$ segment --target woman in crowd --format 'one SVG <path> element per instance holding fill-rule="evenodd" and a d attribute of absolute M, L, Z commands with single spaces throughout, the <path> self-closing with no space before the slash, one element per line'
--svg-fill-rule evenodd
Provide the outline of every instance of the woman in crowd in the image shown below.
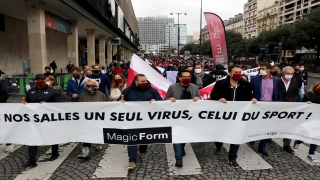
<path fill-rule="evenodd" d="M 46 76 L 46 84 L 50 87 L 54 89 L 58 90 L 63 100 L 63 103 L 66 99 L 66 96 L 62 89 L 62 88 L 57 85 L 57 82 L 54 76 L 50 75 L 48 76 Z"/>
<path fill-rule="evenodd" d="M 113 101 L 117 101 L 120 96 L 122 93 L 122 92 L 126 87 L 126 79 L 123 74 L 116 74 L 112 79 L 112 81 L 110 89 L 111 93 L 110 92 L 109 100 Z"/>
<path fill-rule="evenodd" d="M 307 102 L 308 104 L 317 103 L 315 104 L 320 104 L 320 81 L 314 83 L 313 84 L 308 92 L 306 93 L 301 101 L 302 102 Z M 309 153 L 310 154 L 306 157 L 312 162 L 318 162 L 315 157 L 315 152 L 317 147 L 318 146 L 314 144 L 310 144 Z M 293 147 L 294 151 L 298 151 L 299 147 L 299 145 L 303 142 L 298 140 L 295 142 Z"/>

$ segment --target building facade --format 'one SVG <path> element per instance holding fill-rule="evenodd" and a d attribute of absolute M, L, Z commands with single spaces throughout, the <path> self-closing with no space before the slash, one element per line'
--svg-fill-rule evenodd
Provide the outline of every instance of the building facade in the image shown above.
<path fill-rule="evenodd" d="M 210 37 L 207 25 L 205 25 L 203 29 L 201 31 L 201 38 L 202 42 L 204 42 L 210 40 Z"/>
<path fill-rule="evenodd" d="M 267 2 L 262 5 L 258 4 L 258 8 L 257 27 L 257 37 L 262 31 L 276 29 L 278 22 L 278 0 L 268 0 Z"/>
<path fill-rule="evenodd" d="M 180 37 L 179 43 L 180 48 L 183 47 L 186 43 L 187 45 L 187 28 L 186 24 L 180 24 L 180 33 L 178 33 L 178 26 L 176 23 L 175 30 L 175 48 L 179 47 L 178 46 L 178 34 Z"/>
<path fill-rule="evenodd" d="M 309 10 L 315 9 L 320 7 L 320 0 L 281 0 L 279 4 L 279 18 L 278 25 L 292 23 L 299 19 L 305 14 L 306 14 L 311 11 Z"/>
<path fill-rule="evenodd" d="M 257 0 L 248 0 L 248 4 L 247 2 L 244 6 L 244 10 L 243 21 L 244 21 L 243 28 L 243 38 L 252 38 L 256 37 L 257 23 L 257 2 L 258 4 Z"/>
<path fill-rule="evenodd" d="M 174 39 L 175 39 L 175 35 L 174 18 L 168 18 L 170 17 L 163 15 L 165 16 L 147 17 L 138 17 L 137 20 L 139 28 L 140 40 L 141 43 L 144 44 L 156 45 L 165 49 L 169 49 L 175 44 Z"/>
<path fill-rule="evenodd" d="M 198 42 L 199 42 L 200 36 L 200 32 L 196 31 L 198 32 L 194 32 L 193 35 L 193 39 Z"/>
<path fill-rule="evenodd" d="M 225 20 L 224 22 L 225 28 L 225 30 L 231 30 L 238 33 L 242 34 L 243 32 L 243 15 L 244 14 L 240 13 L 236 15 L 232 18 L 229 18 L 229 20 Z"/>

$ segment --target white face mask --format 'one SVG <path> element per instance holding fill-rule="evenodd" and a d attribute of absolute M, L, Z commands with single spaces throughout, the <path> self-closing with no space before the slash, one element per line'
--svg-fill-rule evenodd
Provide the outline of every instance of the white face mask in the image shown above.
<path fill-rule="evenodd" d="M 288 80 L 292 79 L 293 75 L 285 75 L 285 79 Z"/>
<path fill-rule="evenodd" d="M 195 69 L 195 73 L 201 73 L 202 70 L 200 69 Z"/>
<path fill-rule="evenodd" d="M 303 71 L 304 69 L 305 68 L 301 67 L 300 70 Z"/>
<path fill-rule="evenodd" d="M 267 71 L 263 70 L 260 70 L 260 75 L 265 76 L 267 75 Z"/>
<path fill-rule="evenodd" d="M 49 87 L 52 83 L 49 81 L 45 83 L 48 85 Z"/>

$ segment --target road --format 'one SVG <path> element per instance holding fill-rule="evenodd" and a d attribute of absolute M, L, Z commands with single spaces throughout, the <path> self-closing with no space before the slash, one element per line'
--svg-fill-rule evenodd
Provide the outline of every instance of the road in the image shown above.
<path fill-rule="evenodd" d="M 315 78 L 309 77 L 308 80 L 307 90 L 309 90 L 311 86 L 314 82 L 320 81 L 320 78 Z"/>

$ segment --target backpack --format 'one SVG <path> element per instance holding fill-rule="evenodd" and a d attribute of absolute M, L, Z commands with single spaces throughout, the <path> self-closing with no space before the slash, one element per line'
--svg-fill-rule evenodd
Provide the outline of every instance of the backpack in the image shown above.
<path fill-rule="evenodd" d="M 149 89 L 149 91 L 152 95 L 152 99 L 156 98 L 155 97 L 155 93 L 152 87 L 147 88 Z M 121 94 L 124 95 L 124 100 L 127 100 L 128 98 L 128 96 L 131 90 L 131 87 L 129 87 L 127 93 L 125 94 Z"/>

